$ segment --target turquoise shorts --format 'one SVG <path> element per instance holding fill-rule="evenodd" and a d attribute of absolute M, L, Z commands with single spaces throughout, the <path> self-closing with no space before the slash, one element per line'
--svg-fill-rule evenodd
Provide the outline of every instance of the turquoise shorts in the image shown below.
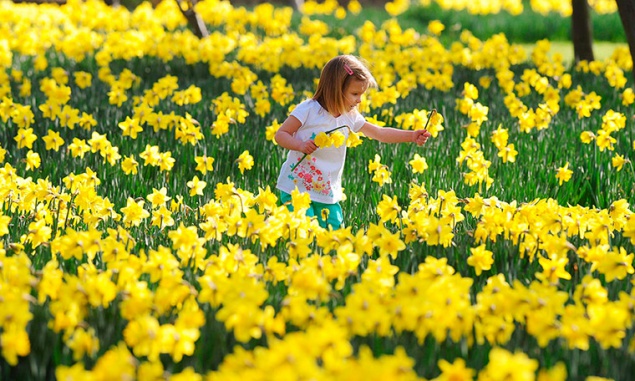
<path fill-rule="evenodd" d="M 326 228 L 330 226 L 333 230 L 337 230 L 343 226 L 343 212 L 339 202 L 334 204 L 328 204 L 312 201 L 306 212 L 307 217 L 316 217 L 321 227 Z M 293 207 L 291 202 L 292 198 L 290 194 L 281 191 L 280 200 L 282 204 L 287 206 L 290 211 L 293 211 Z"/>

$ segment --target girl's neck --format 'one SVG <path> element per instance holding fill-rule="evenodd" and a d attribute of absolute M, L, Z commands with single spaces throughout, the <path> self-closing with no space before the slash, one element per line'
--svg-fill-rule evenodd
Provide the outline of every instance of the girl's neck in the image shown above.
<path fill-rule="evenodd" d="M 336 118 L 342 115 L 340 114 L 342 113 L 338 113 L 337 115 L 335 115 L 329 112 L 322 100 L 320 99 L 321 100 L 317 100 L 317 101 L 324 110 L 335 118 Z"/>

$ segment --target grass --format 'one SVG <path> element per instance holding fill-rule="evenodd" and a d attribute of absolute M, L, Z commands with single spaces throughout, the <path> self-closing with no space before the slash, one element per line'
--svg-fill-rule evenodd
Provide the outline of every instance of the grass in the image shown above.
<path fill-rule="evenodd" d="M 437 19 L 447 26 L 450 31 L 470 30 L 477 38 L 486 39 L 497 33 L 503 33 L 511 43 L 530 43 L 545 39 L 556 41 L 570 41 L 571 31 L 570 17 L 564 17 L 555 13 L 544 15 L 534 12 L 526 1 L 525 10 L 520 16 L 513 16 L 505 12 L 487 15 L 472 15 L 465 11 L 445 11 L 435 4 L 427 8 L 419 7 L 413 7 L 403 15 L 404 19 L 413 22 L 418 22 L 425 26 L 430 21 Z M 627 42 L 618 13 L 601 15 L 591 11 L 591 20 L 594 39 L 598 41 L 619 42 Z M 446 37 L 452 38 L 452 34 Z"/>
<path fill-rule="evenodd" d="M 528 2 L 524 4 L 524 12 L 516 17 L 505 12 L 486 15 L 474 15 L 464 11 L 443 10 L 438 4 L 434 3 L 427 7 L 413 5 L 405 12 L 397 17 L 399 24 L 403 29 L 412 28 L 419 32 L 425 32 L 430 21 L 437 20 L 446 25 L 446 31 L 440 39 L 447 45 L 459 39 L 461 31 L 468 30 L 477 38 L 485 40 L 499 33 L 504 34 L 510 43 L 522 44 L 531 44 L 543 39 L 547 39 L 554 42 L 562 42 L 571 41 L 571 19 L 555 13 L 543 15 L 532 10 Z M 593 38 L 596 42 L 626 44 L 626 38 L 619 14 L 598 14 L 591 11 L 591 25 Z M 325 20 L 341 35 L 355 34 L 355 28 L 367 20 L 379 25 L 391 18 L 381 6 L 367 6 L 361 15 L 349 15 L 344 22 L 331 16 L 317 16 L 316 18 Z M 297 15 L 296 22 L 300 19 Z"/>
<path fill-rule="evenodd" d="M 595 60 L 603 61 L 611 57 L 618 48 L 628 48 L 627 43 L 619 43 L 603 41 L 594 41 L 593 46 Z M 558 53 L 563 57 L 563 62 L 567 64 L 572 64 L 574 61 L 574 57 L 573 44 L 568 41 L 551 41 L 551 45 L 550 56 L 553 57 L 553 54 Z M 520 44 L 530 55 L 535 45 L 527 43 L 529 44 Z"/>

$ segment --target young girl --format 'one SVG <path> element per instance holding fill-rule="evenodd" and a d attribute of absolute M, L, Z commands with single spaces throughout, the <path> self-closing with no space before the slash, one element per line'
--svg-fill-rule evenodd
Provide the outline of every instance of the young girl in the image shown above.
<path fill-rule="evenodd" d="M 280 200 L 290 208 L 291 193 L 295 188 L 310 195 L 311 205 L 307 212 L 308 216 L 317 218 L 321 226 L 339 229 L 343 224 L 343 213 L 339 202 L 343 197 L 341 181 L 346 154 L 346 144 L 319 148 L 314 140 L 318 134 L 339 131 L 347 138 L 349 130 L 362 133 L 367 137 L 386 143 L 413 142 L 420 146 L 431 136 L 427 130 L 408 131 L 389 127 L 380 127 L 366 121 L 356 108 L 361 101 L 362 96 L 370 86 L 377 87 L 376 81 L 366 66 L 356 57 L 349 55 L 341 55 L 330 60 L 322 70 L 317 89 L 313 97 L 298 104 L 280 127 L 275 136 L 276 142 L 282 147 L 290 150 L 281 170 L 276 186 L 281 192 Z"/>

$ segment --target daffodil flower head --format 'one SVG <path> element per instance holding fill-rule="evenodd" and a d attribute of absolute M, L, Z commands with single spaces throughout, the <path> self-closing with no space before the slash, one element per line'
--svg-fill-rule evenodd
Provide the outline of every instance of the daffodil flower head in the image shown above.
<path fill-rule="evenodd" d="M 201 180 L 195 175 L 192 180 L 187 182 L 187 187 L 190 188 L 189 196 L 193 197 L 197 195 L 202 196 L 203 194 L 203 190 L 206 186 L 207 184 L 206 182 Z"/>
<path fill-rule="evenodd" d="M 490 270 L 491 266 L 494 262 L 493 256 L 493 252 L 487 250 L 485 244 L 483 244 L 475 248 L 470 248 L 471 256 L 467 260 L 468 265 L 474 267 L 476 275 L 480 275 L 484 270 Z"/>
<path fill-rule="evenodd" d="M 562 185 L 563 182 L 568 182 L 572 176 L 573 172 L 573 171 L 569 169 L 569 163 L 567 162 L 564 167 L 562 167 L 558 168 L 557 172 L 556 177 L 559 181 L 559 185 Z"/>
<path fill-rule="evenodd" d="M 345 142 L 347 138 L 339 131 L 337 131 L 332 134 L 331 135 L 331 141 L 333 146 L 338 147 L 342 146 Z"/>
<path fill-rule="evenodd" d="M 596 144 L 602 153 L 605 150 L 614 151 L 614 144 L 618 141 L 612 135 L 611 137 L 611 132 L 603 129 L 599 129 L 596 140 Z"/>
<path fill-rule="evenodd" d="M 300 192 L 296 187 L 291 193 L 292 200 L 291 201 L 294 211 L 298 212 L 302 212 L 302 213 L 308 209 L 311 203 L 310 197 L 308 193 Z"/>
<path fill-rule="evenodd" d="M 415 154 L 413 159 L 409 161 L 413 173 L 423 173 L 427 168 L 428 170 L 428 165 L 425 158 L 420 156 L 419 154 Z"/>
<path fill-rule="evenodd" d="M 382 168 L 377 169 L 374 173 L 372 180 L 372 181 L 376 182 L 381 186 L 382 186 L 388 183 L 392 183 L 392 179 L 391 177 L 392 173 L 384 166 L 380 167 Z"/>
<path fill-rule="evenodd" d="M 243 175 L 245 170 L 249 170 L 253 167 L 254 163 L 254 159 L 253 158 L 250 154 L 248 150 L 244 150 L 241 154 L 237 160 L 240 171 Z"/>
<path fill-rule="evenodd" d="M 630 162 L 630 160 L 619 154 L 616 154 L 613 158 L 612 156 L 611 162 L 612 166 L 617 169 L 618 172 L 622 170 L 622 169 L 625 164 Z"/>
<path fill-rule="evenodd" d="M 631 104 L 635 103 L 635 93 L 632 88 L 628 88 L 624 90 L 624 92 L 619 96 L 622 100 L 622 105 L 627 106 L 631 105 Z"/>
<path fill-rule="evenodd" d="M 327 221 L 330 213 L 330 210 L 327 208 L 325 208 L 320 211 L 322 219 L 325 221 Z"/>
<path fill-rule="evenodd" d="M 321 148 L 330 146 L 332 145 L 332 141 L 331 137 L 324 132 L 319 132 L 314 139 L 314 144 L 315 142 L 316 146 Z"/>
<path fill-rule="evenodd" d="M 360 133 L 356 133 L 351 131 L 348 136 L 346 140 L 346 146 L 350 148 L 359 146 L 362 142 L 361 136 L 364 135 Z"/>
<path fill-rule="evenodd" d="M 368 166 L 369 173 L 373 173 L 383 165 L 381 162 L 381 157 L 377 154 L 376 154 L 373 161 L 369 161 L 369 165 Z"/>
<path fill-rule="evenodd" d="M 590 144 L 596 137 L 596 135 L 591 131 L 583 131 L 580 135 L 580 139 L 582 143 L 586 144 Z"/>
<path fill-rule="evenodd" d="M 443 30 L 445 29 L 445 25 L 438 20 L 434 20 L 430 22 L 429 23 L 427 28 L 430 33 L 436 36 L 440 35 Z"/>

